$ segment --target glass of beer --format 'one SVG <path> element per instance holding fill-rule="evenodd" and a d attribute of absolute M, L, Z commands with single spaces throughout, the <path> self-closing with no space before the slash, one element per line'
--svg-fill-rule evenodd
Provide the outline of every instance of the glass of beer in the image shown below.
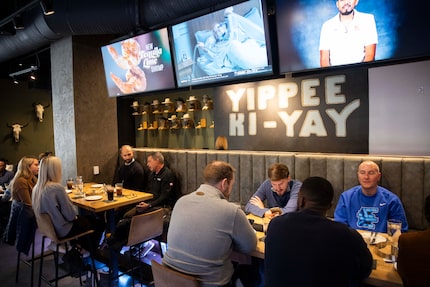
<path fill-rule="evenodd" d="M 116 183 L 115 186 L 115 190 L 118 197 L 121 197 L 123 194 L 123 183 Z"/>

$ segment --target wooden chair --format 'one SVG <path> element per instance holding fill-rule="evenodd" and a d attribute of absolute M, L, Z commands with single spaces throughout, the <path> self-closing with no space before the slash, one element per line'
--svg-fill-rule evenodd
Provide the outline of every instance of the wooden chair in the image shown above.
<path fill-rule="evenodd" d="M 152 259 L 151 263 L 151 267 L 153 275 L 154 281 L 154 287 L 175 287 L 179 286 L 184 287 L 200 287 L 200 282 L 194 276 L 177 271 L 167 266 L 160 264 Z"/>
<path fill-rule="evenodd" d="M 64 244 L 65 250 L 68 250 L 68 245 L 69 241 L 74 240 L 86 235 L 90 234 L 94 232 L 94 230 L 89 230 L 73 236 L 66 238 L 58 238 L 54 227 L 49 214 L 45 213 L 40 214 L 36 215 L 36 219 L 39 231 L 42 235 L 41 254 L 43 254 L 45 246 L 44 245 L 46 237 L 56 244 L 56 252 L 54 252 L 55 272 L 55 278 L 52 280 L 48 280 L 44 278 L 44 280 L 50 282 L 54 281 L 56 287 L 58 286 L 58 281 L 63 278 L 71 274 L 67 274 L 60 277 L 58 275 L 58 262 L 59 246 Z M 43 275 L 43 256 L 41 256 L 40 261 L 40 266 L 38 286 L 41 287 L 41 282 Z M 91 254 L 92 266 L 95 272 L 95 263 L 93 258 Z"/>
<path fill-rule="evenodd" d="M 142 269 L 138 266 L 134 268 L 132 249 L 137 247 L 139 259 L 141 255 L 141 244 L 151 239 L 158 239 L 159 245 L 162 233 L 163 235 L 164 210 L 161 208 L 150 212 L 137 215 L 133 216 L 131 220 L 128 238 L 125 246 L 130 247 L 129 251 L 130 259 L 130 264 L 131 268 L 125 273 L 131 273 L 135 269 L 139 267 L 139 272 Z M 132 277 L 132 286 L 134 286 L 134 276 L 130 276 Z"/>

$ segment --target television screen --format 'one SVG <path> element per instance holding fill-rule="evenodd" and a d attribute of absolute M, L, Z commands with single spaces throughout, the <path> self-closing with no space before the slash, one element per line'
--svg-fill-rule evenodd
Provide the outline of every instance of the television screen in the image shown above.
<path fill-rule="evenodd" d="M 267 21 L 265 11 L 261 0 L 251 0 L 186 21 L 172 26 L 173 50 L 177 83 L 178 87 L 182 87 L 231 80 L 239 78 L 272 73 Z"/>
<path fill-rule="evenodd" d="M 109 97 L 121 96 L 138 93 L 175 88 L 174 74 L 171 57 L 167 28 L 163 28 L 158 30 L 133 37 L 104 46 L 101 49 L 108 92 Z"/>
<path fill-rule="evenodd" d="M 405 0 L 385 0 L 376 2 L 369 0 L 276 0 L 276 15 L 279 61 L 279 69 L 281 73 L 287 73 L 332 66 L 337 66 L 357 64 L 364 62 L 370 63 L 430 55 L 430 38 L 425 36 L 430 25 L 430 18 L 426 15 L 429 10 L 429 1 L 424 1 L 417 6 Z"/>

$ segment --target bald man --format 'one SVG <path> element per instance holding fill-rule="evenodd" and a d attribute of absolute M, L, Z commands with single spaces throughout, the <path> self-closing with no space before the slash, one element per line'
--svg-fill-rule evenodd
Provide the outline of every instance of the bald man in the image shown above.
<path fill-rule="evenodd" d="M 117 174 L 114 184 L 117 182 L 123 182 L 123 187 L 129 189 L 141 191 L 145 191 L 146 180 L 147 176 L 143 167 L 139 162 L 135 160 L 133 148 L 129 145 L 123 145 L 120 149 L 120 155 L 124 162 L 119 168 Z"/>
<path fill-rule="evenodd" d="M 342 193 L 337 204 L 334 215 L 334 220 L 340 222 L 344 223 L 353 228 L 356 229 L 387 233 L 387 219 L 396 219 L 402 221 L 402 232 L 408 231 L 408 225 L 404 209 L 399 197 L 387 189 L 378 185 L 381 177 L 381 173 L 378 165 L 372 161 L 364 161 L 359 165 L 357 174 L 360 185 L 355 186 L 348 190 Z"/>

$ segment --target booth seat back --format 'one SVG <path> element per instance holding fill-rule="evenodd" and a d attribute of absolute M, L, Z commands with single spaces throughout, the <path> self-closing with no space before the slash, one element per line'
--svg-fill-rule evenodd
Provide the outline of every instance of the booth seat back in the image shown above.
<path fill-rule="evenodd" d="M 228 162 L 236 168 L 236 179 L 230 201 L 240 203 L 243 207 L 259 186 L 267 177 L 267 170 L 270 165 L 277 162 L 284 163 L 289 167 L 291 178 L 302 181 L 311 176 L 320 176 L 329 180 L 333 185 L 335 192 L 333 204 L 327 215 L 332 217 L 339 197 L 342 192 L 358 184 L 357 175 L 357 168 L 362 160 L 373 160 L 379 165 L 382 173 L 380 185 L 387 188 L 400 197 L 405 209 L 410 229 L 425 229 L 428 225 L 424 216 L 424 198 L 430 194 L 430 157 L 382 156 L 366 155 L 276 152 L 246 151 L 229 150 L 227 151 L 207 150 L 170 149 L 135 148 L 135 156 L 141 163 L 145 163 L 147 154 L 156 151 L 162 152 L 169 166 L 177 175 L 181 193 L 186 194 L 195 190 L 202 182 L 202 175 L 204 167 L 213 160 L 220 160 Z"/>

